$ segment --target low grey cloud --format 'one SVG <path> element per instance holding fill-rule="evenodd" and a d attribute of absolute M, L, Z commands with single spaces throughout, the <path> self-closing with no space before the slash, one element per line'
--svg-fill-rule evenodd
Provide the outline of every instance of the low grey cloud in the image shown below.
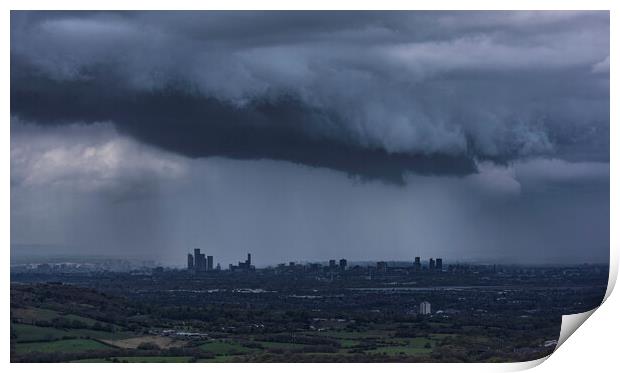
<path fill-rule="evenodd" d="M 275 159 L 338 170 L 357 175 L 402 183 L 404 172 L 465 175 L 476 171 L 476 158 L 503 162 L 524 157 L 544 155 L 579 161 L 604 161 L 608 159 L 609 109 L 609 81 L 605 61 L 609 59 L 609 12 L 183 12 L 59 13 L 13 12 L 11 25 L 12 55 L 11 114 L 42 125 L 108 121 L 139 141 L 192 157 L 221 156 L 240 159 Z"/>
<path fill-rule="evenodd" d="M 320 260 L 336 256 L 365 260 L 394 259 L 410 260 L 414 256 L 442 256 L 449 260 L 483 260 L 518 263 L 546 262 L 606 261 L 609 243 L 609 164 L 597 162 L 569 162 L 558 159 L 535 158 L 503 165 L 488 161 L 477 163 L 478 172 L 463 177 L 407 175 L 403 186 L 387 185 L 379 181 L 356 181 L 337 171 L 268 160 L 237 161 L 224 158 L 193 159 L 141 144 L 119 133 L 108 123 L 66 126 L 41 129 L 31 124 L 14 124 L 11 142 L 11 234 L 13 247 L 40 245 L 56 247 L 54 252 L 88 255 L 102 254 L 160 260 L 166 263 L 181 265 L 187 248 L 201 246 L 225 266 L 251 250 L 260 266 L 287 260 Z"/>

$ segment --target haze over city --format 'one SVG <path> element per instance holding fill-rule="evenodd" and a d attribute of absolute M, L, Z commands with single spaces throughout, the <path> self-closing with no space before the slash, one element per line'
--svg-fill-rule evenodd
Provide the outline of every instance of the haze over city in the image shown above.
<path fill-rule="evenodd" d="M 323 261 L 330 259 L 412 261 L 414 257 L 513 263 L 561 263 L 608 262 L 609 248 L 609 12 L 466 12 L 293 12 L 11 12 L 11 257 L 34 253 L 144 258 L 182 267 L 191 249 L 200 248 L 224 268 L 251 253 L 257 266 L 298 260 Z"/>

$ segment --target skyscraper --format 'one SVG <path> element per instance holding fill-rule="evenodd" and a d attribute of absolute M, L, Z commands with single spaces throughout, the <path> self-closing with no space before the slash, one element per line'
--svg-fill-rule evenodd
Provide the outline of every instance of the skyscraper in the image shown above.
<path fill-rule="evenodd" d="M 207 256 L 207 271 L 212 271 L 213 269 L 213 256 Z"/>
<path fill-rule="evenodd" d="M 435 268 L 435 262 L 433 258 L 430 258 L 429 263 L 429 270 L 434 270 Z"/>
<path fill-rule="evenodd" d="M 414 270 L 416 271 L 420 271 L 421 267 L 420 257 L 418 256 L 419 257 L 415 257 L 414 266 Z"/>
<path fill-rule="evenodd" d="M 334 269 L 336 266 L 336 261 L 334 259 L 330 259 L 329 262 L 329 267 L 330 269 Z"/>
<path fill-rule="evenodd" d="M 194 258 L 192 254 L 188 254 L 187 257 L 187 269 L 189 270 L 193 270 L 194 268 Z"/>
<path fill-rule="evenodd" d="M 441 271 L 442 269 L 442 258 L 437 258 L 436 261 L 435 266 L 436 270 Z"/>
<path fill-rule="evenodd" d="M 194 251 L 194 268 L 196 273 L 206 272 L 207 268 L 206 260 L 205 256 L 206 255 L 201 253 L 199 248 L 195 248 Z"/>
<path fill-rule="evenodd" d="M 344 271 L 345 269 L 346 271 L 347 264 L 347 260 L 345 259 L 340 259 L 339 264 L 340 270 Z"/>

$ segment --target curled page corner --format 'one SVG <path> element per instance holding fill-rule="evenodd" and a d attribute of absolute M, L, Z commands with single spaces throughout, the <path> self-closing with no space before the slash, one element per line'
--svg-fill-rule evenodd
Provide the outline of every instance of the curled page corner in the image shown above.
<path fill-rule="evenodd" d="M 605 295 L 603 300 L 603 304 L 611 294 L 615 286 L 618 275 L 618 269 L 619 265 L 617 256 L 612 255 L 610 258 L 609 267 L 609 272 L 608 283 Z"/>
<path fill-rule="evenodd" d="M 579 314 L 563 315 L 562 320 L 560 335 L 556 347 L 554 351 L 558 349 L 586 320 L 599 308 L 598 307 L 588 311 Z"/>
<path fill-rule="evenodd" d="M 548 359 L 551 354 L 535 360 L 533 360 L 520 362 L 508 363 L 501 368 L 502 371 L 517 372 L 528 370 L 538 366 Z"/>
<path fill-rule="evenodd" d="M 563 315 L 562 318 L 561 329 L 556 346 L 553 352 L 557 351 L 557 350 L 581 325 L 599 308 L 597 307 L 592 310 L 577 314 Z M 535 360 L 516 363 L 513 364 L 511 371 L 521 371 L 533 368 L 541 364 L 549 358 L 553 353 Z"/>
<path fill-rule="evenodd" d="M 590 310 L 582 313 L 565 315 L 562 316 L 561 330 L 555 347 L 554 352 L 594 313 L 600 306 Z M 613 290 L 617 279 L 618 271 L 617 261 L 613 257 L 610 263 L 610 268 L 608 284 L 605 295 L 601 303 L 602 304 L 606 301 Z M 515 371 L 527 370 L 535 367 L 541 364 L 549 358 L 553 353 L 538 359 L 524 362 L 514 363 L 512 367 Z"/>

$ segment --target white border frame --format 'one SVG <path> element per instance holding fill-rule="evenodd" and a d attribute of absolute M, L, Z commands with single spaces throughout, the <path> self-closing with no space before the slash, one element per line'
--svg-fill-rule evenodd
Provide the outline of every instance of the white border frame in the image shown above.
<path fill-rule="evenodd" d="M 2 3 L 7 6 L 2 16 L 2 65 L 5 76 L 1 104 L 4 121 L 1 131 L 3 181 L 0 185 L 3 210 L 1 231 L 4 244 L 4 265 L 1 270 L 5 279 L 1 285 L 5 305 L 2 310 L 4 337 L 0 342 L 5 364 L 9 364 L 9 327 L 10 261 L 10 107 L 9 103 L 10 97 L 10 9 L 39 9 L 43 10 L 64 9 L 104 10 L 163 9 L 287 9 L 312 10 L 369 9 L 464 10 L 610 10 L 611 34 L 610 56 L 611 102 L 617 102 L 618 79 L 615 68 L 617 55 L 614 43 L 618 41 L 618 3 L 611 0 L 559 0 L 483 1 L 435 0 L 415 3 L 395 0 L 384 0 L 380 2 L 358 1 L 333 1 L 317 0 L 310 2 L 289 2 L 274 0 L 265 0 L 258 2 L 231 0 L 224 2 L 206 2 L 179 0 L 173 2 L 153 1 L 121 1 L 117 0 L 80 2 L 74 0 L 46 1 L 35 0 L 15 1 L 10 0 Z M 612 339 L 619 330 L 616 316 L 620 311 L 620 306 L 616 298 L 608 299 L 615 285 L 618 272 L 618 233 L 612 228 L 610 240 L 610 279 L 604 303 L 587 323 L 588 328 L 580 328 L 571 339 L 549 357 L 530 362 L 502 364 L 386 364 L 298 364 L 254 364 L 250 366 L 239 364 L 175 364 L 170 365 L 150 364 L 146 368 L 156 373 L 178 368 L 196 371 L 204 368 L 220 370 L 250 369 L 257 372 L 283 372 L 292 369 L 309 372 L 318 369 L 336 370 L 351 369 L 363 372 L 385 367 L 402 372 L 415 370 L 475 372 L 494 371 L 514 371 L 532 368 L 549 359 L 540 369 L 557 371 L 598 370 L 606 371 L 609 366 L 615 365 L 615 345 Z M 610 116 L 610 204 L 610 227 L 618 226 L 618 197 L 614 190 L 620 190 L 617 171 L 618 153 L 618 132 L 611 123 L 618 123 L 617 107 L 612 104 Z M 18 372 L 43 369 L 62 372 L 82 370 L 87 367 L 80 364 L 10 364 L 9 368 Z M 572 331 L 593 313 L 589 313 L 572 316 Z M 88 364 L 87 369 L 94 372 L 106 371 L 111 366 L 102 364 Z M 118 364 L 113 367 L 122 371 L 136 370 L 136 365 Z M 562 328 L 565 335 L 568 322 L 563 322 Z"/>

